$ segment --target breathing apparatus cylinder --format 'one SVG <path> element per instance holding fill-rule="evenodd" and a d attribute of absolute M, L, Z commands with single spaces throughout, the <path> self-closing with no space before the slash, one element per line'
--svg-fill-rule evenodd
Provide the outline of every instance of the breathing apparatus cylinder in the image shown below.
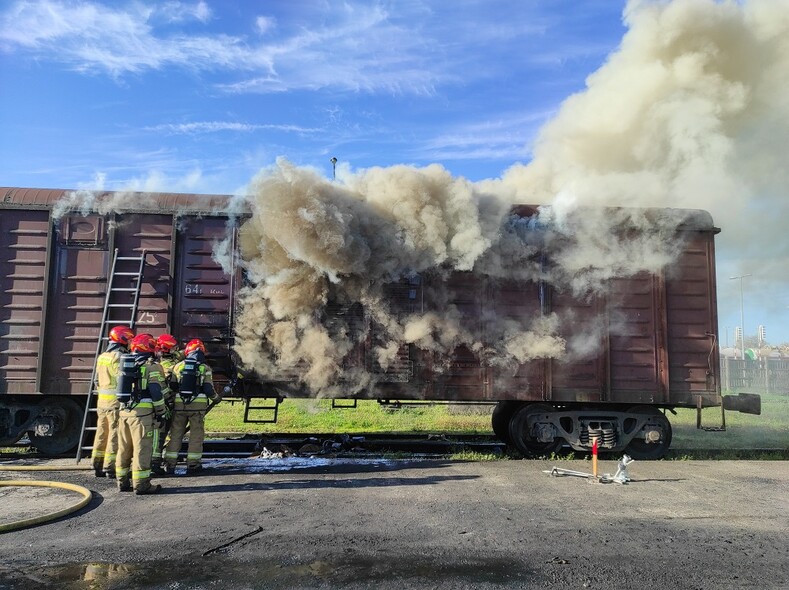
<path fill-rule="evenodd" d="M 132 353 L 122 354 L 120 361 L 120 374 L 117 381 L 117 398 L 119 403 L 123 406 L 129 406 L 134 402 L 138 393 L 139 379 L 139 369 L 141 365 L 139 361 L 138 355 Z"/>
<path fill-rule="evenodd" d="M 201 363 L 195 359 L 188 358 L 184 360 L 184 366 L 180 374 L 179 394 L 184 403 L 189 403 L 200 393 L 202 385 L 200 377 L 199 368 Z"/>

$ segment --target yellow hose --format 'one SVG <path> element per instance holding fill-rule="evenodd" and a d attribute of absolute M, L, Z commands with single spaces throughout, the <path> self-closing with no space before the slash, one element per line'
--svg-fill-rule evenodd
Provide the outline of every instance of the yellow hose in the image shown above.
<path fill-rule="evenodd" d="M 0 464 L 0 471 L 58 471 L 81 470 L 91 470 L 94 468 L 89 465 L 67 465 L 57 466 L 43 465 L 45 466 L 37 465 L 4 465 Z"/>
<path fill-rule="evenodd" d="M 0 534 L 39 524 L 60 518 L 78 510 L 82 508 L 88 504 L 92 497 L 92 492 L 84 487 L 69 483 L 48 481 L 33 481 L 12 480 L 8 481 L 0 481 L 0 487 L 5 486 L 51 487 L 64 489 L 77 492 L 83 495 L 83 499 L 71 506 L 48 514 L 12 522 L 5 524 L 0 524 Z"/>

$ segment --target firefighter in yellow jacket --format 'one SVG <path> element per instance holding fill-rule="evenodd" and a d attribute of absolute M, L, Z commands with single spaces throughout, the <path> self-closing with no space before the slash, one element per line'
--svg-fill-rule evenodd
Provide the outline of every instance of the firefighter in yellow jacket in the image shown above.
<path fill-rule="evenodd" d="M 214 391 L 211 368 L 205 363 L 205 346 L 201 340 L 193 339 L 184 347 L 185 359 L 173 367 L 173 387 L 176 391 L 172 425 L 169 440 L 166 447 L 164 469 L 167 474 L 174 474 L 182 439 L 187 429 L 190 429 L 187 455 L 187 475 L 199 473 L 202 469 L 201 463 L 205 430 L 204 423 L 209 400 L 218 403 L 222 397 Z"/>
<path fill-rule="evenodd" d="M 120 361 L 122 354 L 128 353 L 128 347 L 135 334 L 128 326 L 114 326 L 109 333 L 109 344 L 106 351 L 99 355 L 96 366 L 96 375 L 98 395 L 97 406 L 97 422 L 92 451 L 92 464 L 96 477 L 102 477 L 115 478 L 115 464 L 118 445 L 118 410 L 119 406 L 116 395 L 117 387 L 117 378 L 120 372 Z"/>
<path fill-rule="evenodd" d="M 166 385 L 163 394 L 166 410 L 165 420 L 160 425 L 158 443 L 153 451 L 152 464 L 152 472 L 159 475 L 163 474 L 162 463 L 164 459 L 164 445 L 172 424 L 172 414 L 175 402 L 175 393 L 170 386 L 172 379 L 172 371 L 175 365 L 185 358 L 183 352 L 178 349 L 178 341 L 172 334 L 161 334 L 156 341 L 156 350 L 159 363 L 162 367 Z"/>
<path fill-rule="evenodd" d="M 151 463 L 153 449 L 158 445 L 158 433 L 159 423 L 164 419 L 165 407 L 162 395 L 165 385 L 163 370 L 154 358 L 156 342 L 150 334 L 139 334 L 130 343 L 130 354 L 121 356 L 121 373 L 118 380 L 119 424 L 119 446 L 116 464 L 116 473 L 119 491 L 133 491 L 139 495 L 160 492 L 161 486 L 151 484 Z"/>

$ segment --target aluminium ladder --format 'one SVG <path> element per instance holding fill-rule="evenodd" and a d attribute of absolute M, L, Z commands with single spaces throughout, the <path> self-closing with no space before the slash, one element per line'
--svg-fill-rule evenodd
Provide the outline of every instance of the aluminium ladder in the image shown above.
<path fill-rule="evenodd" d="M 89 416 L 96 413 L 96 371 L 97 359 L 104 351 L 109 338 L 108 334 L 111 326 L 120 325 L 126 325 L 133 329 L 135 325 L 146 258 L 146 250 L 142 250 L 141 256 L 120 256 L 117 247 L 114 252 L 112 264 L 107 284 L 107 289 L 100 329 L 82 424 L 76 459 L 77 463 L 83 458 L 83 451 L 91 452 L 93 448 L 92 439 L 88 445 L 87 436 L 88 432 L 96 433 L 96 426 L 89 426 Z M 112 311 L 116 309 L 120 311 L 126 310 L 130 312 L 125 320 L 112 317 Z M 116 286 L 114 281 L 118 278 L 128 280 L 132 286 L 128 287 Z M 131 297 L 132 302 L 120 302 L 124 294 Z M 119 270 L 130 266 L 132 270 Z M 133 263 L 137 263 L 136 268 Z"/>

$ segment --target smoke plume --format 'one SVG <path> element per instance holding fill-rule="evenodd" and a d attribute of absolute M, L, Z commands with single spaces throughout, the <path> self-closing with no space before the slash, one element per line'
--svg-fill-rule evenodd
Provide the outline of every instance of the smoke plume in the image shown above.
<path fill-rule="evenodd" d="M 541 279 L 580 298 L 605 289 L 608 279 L 661 270 L 675 258 L 679 246 L 671 236 L 687 216 L 680 209 L 708 209 L 724 231 L 762 212 L 771 212 L 749 231 L 733 232 L 729 244 L 748 252 L 760 234 L 777 235 L 789 212 L 781 189 L 789 184 L 789 168 L 781 162 L 789 118 L 789 101 L 784 80 L 789 72 L 789 0 L 754 0 L 740 3 L 705 0 L 676 0 L 672 2 L 630 1 L 623 14 L 628 30 L 619 47 L 587 81 L 586 90 L 568 98 L 540 132 L 529 164 L 515 164 L 499 178 L 476 183 L 451 176 L 442 166 L 374 168 L 344 175 L 337 183 L 283 160 L 259 175 L 250 186 L 252 217 L 241 229 L 240 252 L 251 284 L 242 293 L 236 348 L 244 363 L 265 375 L 298 376 L 305 386 L 327 395 L 365 389 L 379 377 L 368 367 L 343 368 L 344 359 L 364 338 L 372 338 L 379 371 L 396 362 L 402 346 L 409 344 L 441 354 L 463 349 L 495 366 L 515 366 L 535 358 L 559 358 L 568 354 L 588 354 L 600 326 L 564 341 L 558 317 L 487 317 L 472 323 L 455 300 L 451 287 L 430 277 L 448 278 L 455 271 L 475 273 L 492 281 Z M 386 295 L 389 284 L 416 285 L 429 305 L 393 310 Z M 537 216 L 523 217 L 508 214 L 513 203 L 542 204 Z M 787 263 L 789 240 L 772 242 L 772 261 Z M 551 250 L 551 267 L 544 266 L 537 255 L 543 247 Z M 637 240 L 623 237 L 623 227 L 640 228 Z M 659 215 L 651 208 L 672 209 Z"/>

